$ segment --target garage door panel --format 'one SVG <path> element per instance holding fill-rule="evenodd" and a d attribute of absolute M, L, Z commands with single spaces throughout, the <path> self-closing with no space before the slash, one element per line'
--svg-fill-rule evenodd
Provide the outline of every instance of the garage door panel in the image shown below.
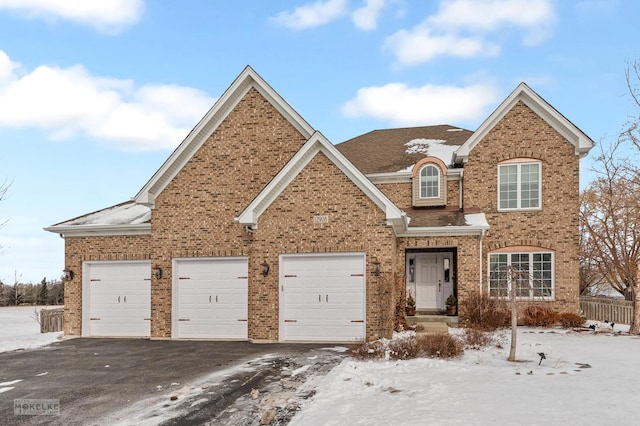
<path fill-rule="evenodd" d="M 364 254 L 324 255 L 288 255 L 281 258 L 282 281 L 281 298 L 281 340 L 300 341 L 355 341 L 364 339 L 364 293 L 365 289 L 364 270 Z M 353 323 L 353 319 L 362 322 Z"/>
<path fill-rule="evenodd" d="M 83 307 L 83 315 L 86 321 L 83 335 L 99 337 L 150 337 L 150 318 L 151 314 L 150 293 L 150 280 L 151 266 L 149 262 L 104 261 L 106 262 L 85 262 L 85 275 L 83 283 L 83 292 L 88 292 L 88 305 Z"/>
<path fill-rule="evenodd" d="M 176 291 L 174 291 L 174 326 L 174 338 L 214 338 L 247 339 L 248 267 L 247 258 L 204 258 L 202 259 L 175 259 L 174 272 L 178 276 Z"/>

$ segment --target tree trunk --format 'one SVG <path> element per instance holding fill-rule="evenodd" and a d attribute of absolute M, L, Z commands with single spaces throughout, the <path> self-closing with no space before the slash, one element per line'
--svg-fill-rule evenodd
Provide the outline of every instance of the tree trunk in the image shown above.
<path fill-rule="evenodd" d="M 634 283 L 631 287 L 630 285 L 631 290 L 633 303 L 633 313 L 629 333 L 635 335 L 640 335 L 640 283 Z"/>
<path fill-rule="evenodd" d="M 516 298 L 517 286 L 514 282 L 511 285 L 511 292 L 510 296 L 511 302 L 511 340 L 510 351 L 508 361 L 512 362 L 516 362 L 516 349 L 517 327 L 517 305 Z"/>

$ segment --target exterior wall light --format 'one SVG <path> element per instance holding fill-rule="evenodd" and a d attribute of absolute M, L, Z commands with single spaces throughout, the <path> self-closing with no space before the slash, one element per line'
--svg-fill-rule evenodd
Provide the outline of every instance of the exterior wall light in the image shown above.
<path fill-rule="evenodd" d="M 262 268 L 262 275 L 266 277 L 269 274 L 270 268 L 269 264 L 268 264 L 265 259 L 261 265 L 260 265 Z"/>
<path fill-rule="evenodd" d="M 75 275 L 73 271 L 67 267 L 62 271 L 64 275 L 64 279 L 65 281 L 69 281 L 73 280 L 74 276 Z"/>
<path fill-rule="evenodd" d="M 374 258 L 373 262 L 372 260 L 373 270 L 373 275 L 378 276 L 380 275 L 380 265 L 381 265 L 380 261 L 376 258 Z"/>
<path fill-rule="evenodd" d="M 156 264 L 152 268 L 152 272 L 156 279 L 161 279 L 163 275 L 163 271 L 161 267 Z"/>

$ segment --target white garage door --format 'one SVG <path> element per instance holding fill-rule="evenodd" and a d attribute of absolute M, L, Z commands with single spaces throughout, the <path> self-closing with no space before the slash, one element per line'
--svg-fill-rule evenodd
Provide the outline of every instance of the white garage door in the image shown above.
<path fill-rule="evenodd" d="M 137 261 L 125 262 L 109 261 L 107 262 L 85 262 L 83 270 L 83 336 L 106 337 L 149 337 L 151 316 L 150 301 L 150 282 L 151 266 L 149 261 Z"/>
<path fill-rule="evenodd" d="M 247 257 L 217 258 L 175 259 L 173 265 L 173 338 L 239 339 L 247 339 L 248 269 Z"/>
<path fill-rule="evenodd" d="M 365 336 L 365 255 L 360 253 L 346 253 L 342 254 L 304 255 L 282 255 L 280 263 L 280 341 L 363 341 Z"/>

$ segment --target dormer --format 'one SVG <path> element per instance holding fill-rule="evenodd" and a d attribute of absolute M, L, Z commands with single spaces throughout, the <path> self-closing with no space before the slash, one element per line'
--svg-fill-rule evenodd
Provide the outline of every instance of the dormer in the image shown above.
<path fill-rule="evenodd" d="M 443 161 L 435 157 L 425 157 L 415 164 L 412 170 L 412 192 L 413 206 L 419 207 L 426 206 L 445 206 L 447 203 L 447 193 L 446 182 L 447 168 Z"/>

